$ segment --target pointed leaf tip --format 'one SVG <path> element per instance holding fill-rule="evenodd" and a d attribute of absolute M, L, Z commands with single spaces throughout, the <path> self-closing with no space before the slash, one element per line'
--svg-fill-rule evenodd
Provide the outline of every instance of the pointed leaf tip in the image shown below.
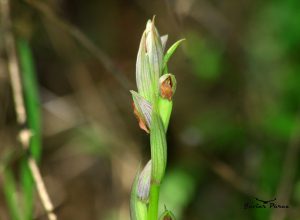
<path fill-rule="evenodd" d="M 168 62 L 171 57 L 180 44 L 182 42 L 186 40 L 184 39 L 180 39 L 182 40 L 179 40 L 172 45 L 168 50 L 165 55 L 163 59 L 164 60 L 163 63 L 163 69 L 166 68 Z"/>
<path fill-rule="evenodd" d="M 176 220 L 176 219 L 174 215 L 171 211 L 166 209 L 166 208 L 165 206 L 165 210 L 160 217 L 159 220 Z"/>

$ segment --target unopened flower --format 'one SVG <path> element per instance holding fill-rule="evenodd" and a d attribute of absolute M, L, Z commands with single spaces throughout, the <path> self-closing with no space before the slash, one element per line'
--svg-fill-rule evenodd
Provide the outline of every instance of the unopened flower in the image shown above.
<path fill-rule="evenodd" d="M 146 49 L 149 59 L 150 68 L 151 68 L 156 79 L 153 78 L 153 80 L 158 80 L 159 76 L 162 74 L 163 56 L 163 49 L 162 45 L 161 38 L 156 28 L 154 22 L 154 18 L 152 21 L 148 20 L 146 28 Z"/>
<path fill-rule="evenodd" d="M 137 193 L 138 181 L 140 173 L 137 173 L 131 191 L 130 206 L 130 210 L 131 220 L 147 220 L 147 204 L 141 200 L 139 198 Z"/>
<path fill-rule="evenodd" d="M 174 75 L 168 73 L 161 76 L 159 80 L 160 88 L 160 93 L 161 97 L 169 100 L 170 101 L 171 101 L 174 94 L 176 90 L 176 79 Z"/>
<path fill-rule="evenodd" d="M 136 78 L 138 93 L 142 96 L 148 101 L 152 103 L 154 98 L 158 93 L 158 82 L 159 78 L 162 73 L 163 63 L 163 48 L 161 39 L 156 28 L 154 24 L 154 20 L 149 20 L 146 25 L 146 29 L 143 34 L 141 40 L 137 57 L 136 68 Z"/>
<path fill-rule="evenodd" d="M 151 121 L 152 107 L 150 103 L 150 102 L 145 99 L 135 91 L 131 90 L 130 92 L 131 92 L 133 99 L 133 105 L 134 113 L 138 121 L 140 128 L 148 133 L 149 133 Z"/>
<path fill-rule="evenodd" d="M 147 202 L 149 198 L 150 185 L 151 179 L 151 159 L 146 165 L 140 174 L 138 179 L 137 188 L 137 195 L 139 199 L 145 202 Z"/>

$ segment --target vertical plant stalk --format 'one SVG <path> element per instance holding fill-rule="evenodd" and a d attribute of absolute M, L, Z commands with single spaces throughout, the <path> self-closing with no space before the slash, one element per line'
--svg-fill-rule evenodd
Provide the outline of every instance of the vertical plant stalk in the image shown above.
<path fill-rule="evenodd" d="M 159 198 L 160 184 L 154 184 L 156 183 L 152 184 L 151 183 L 150 192 L 149 206 L 148 211 L 148 220 L 157 220 L 158 216 L 158 210 Z"/>
<path fill-rule="evenodd" d="M 157 220 L 158 214 L 159 194 L 160 188 L 160 184 L 164 176 L 166 166 L 167 158 L 167 150 L 166 135 L 163 123 L 159 114 L 158 107 L 158 103 L 156 100 L 153 104 L 152 116 L 150 136 L 151 153 L 152 167 L 152 174 L 150 190 L 150 194 L 148 214 L 148 220 Z"/>
<path fill-rule="evenodd" d="M 30 144 L 30 150 L 32 155 L 36 161 L 40 161 L 41 149 L 41 117 L 39 101 L 39 95 L 35 69 L 34 66 L 33 56 L 32 55 L 30 46 L 26 39 L 17 38 L 17 46 L 22 74 L 23 91 L 24 91 L 23 95 L 25 100 L 26 113 L 28 126 L 34 135 L 31 137 Z"/>
<path fill-rule="evenodd" d="M 23 94 L 23 88 L 21 80 L 21 72 L 18 64 L 17 51 L 13 34 L 12 33 L 12 25 L 11 21 L 9 0 L 0 0 L 0 6 L 1 14 L 2 26 L 4 30 L 4 42 L 7 55 L 8 59 L 8 65 L 9 75 L 11 83 L 13 93 L 13 97 L 15 105 L 15 109 L 17 118 L 17 122 L 22 126 L 24 126 L 28 119 L 28 124 L 36 124 L 32 121 L 32 117 L 27 117 L 26 113 L 26 109 Z M 47 191 L 39 169 L 35 158 L 31 154 L 30 150 L 32 142 L 32 136 L 35 135 L 30 129 L 26 128 L 19 131 L 19 140 L 21 145 L 24 150 L 29 152 L 29 155 L 27 159 L 27 164 L 37 189 L 40 198 L 43 206 L 47 214 L 49 220 L 56 220 L 57 218 L 53 211 L 53 206 Z"/>
<path fill-rule="evenodd" d="M 30 145 L 29 149 L 32 156 L 36 161 L 39 161 L 41 152 L 41 129 L 39 100 L 38 93 L 38 89 L 34 64 L 31 52 L 30 47 L 26 40 L 18 38 L 17 41 L 17 47 L 22 75 L 23 93 L 25 107 L 26 111 L 27 123 L 29 129 L 32 134 L 30 140 Z M 23 197 L 23 201 L 25 208 L 24 213 L 27 218 L 32 218 L 33 201 L 34 185 L 27 158 L 23 158 L 21 165 L 22 182 L 22 186 L 24 194 Z"/>
<path fill-rule="evenodd" d="M 166 44 L 167 36 L 160 37 L 154 23 L 154 17 L 153 20 L 148 20 L 146 27 L 141 39 L 137 57 L 136 68 L 136 80 L 138 92 L 131 91 L 133 101 L 134 113 L 138 120 L 139 125 L 141 129 L 150 134 L 151 160 L 151 170 L 148 168 L 149 162 L 145 167 L 143 171 L 139 174 L 139 178 L 143 180 L 138 182 L 137 187 L 133 187 L 131 200 L 133 205 L 131 205 L 131 212 L 132 220 L 154 220 L 158 219 L 160 185 L 164 177 L 167 161 L 167 147 L 166 134 L 172 110 L 172 98 L 176 89 L 176 80 L 173 74 L 168 73 L 167 64 L 168 61 L 182 40 L 178 41 L 169 48 L 164 56 L 164 51 Z M 136 208 L 140 203 L 148 209 L 140 209 Z M 172 216 L 167 219 L 174 220 L 176 219 Z M 151 174 L 151 178 L 147 177 Z M 139 216 L 144 216 L 140 219 Z"/>
<path fill-rule="evenodd" d="M 300 130 L 300 118 L 299 113 L 296 117 L 296 126 L 292 132 L 291 134 L 289 146 L 288 146 L 283 164 L 283 169 L 281 178 L 278 185 L 277 194 L 276 198 L 280 201 L 287 203 L 287 204 L 290 203 L 293 187 L 293 182 L 295 178 L 297 172 L 297 168 L 298 157 L 300 150 L 300 136 L 299 138 Z M 271 214 L 271 220 L 282 220 L 286 219 L 287 214 L 287 210 L 283 209 L 274 209 L 272 213 Z"/>
<path fill-rule="evenodd" d="M 18 209 L 18 205 L 16 195 L 16 187 L 14 178 L 11 169 L 5 167 L 3 173 L 4 178 L 3 187 L 4 194 L 6 199 L 9 210 L 11 214 L 12 219 L 17 220 L 21 220 L 20 210 Z"/>

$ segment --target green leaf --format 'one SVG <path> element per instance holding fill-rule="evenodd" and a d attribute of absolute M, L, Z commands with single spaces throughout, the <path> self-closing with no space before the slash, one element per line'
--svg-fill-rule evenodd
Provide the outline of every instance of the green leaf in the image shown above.
<path fill-rule="evenodd" d="M 17 188 L 16 187 L 14 178 L 11 169 L 7 168 L 6 167 L 3 173 L 4 180 L 3 183 L 3 190 L 9 211 L 12 219 L 15 220 L 20 220 L 20 208 L 18 204 L 16 196 L 17 192 Z"/>
<path fill-rule="evenodd" d="M 175 51 L 182 41 L 186 40 L 184 39 L 180 39 L 182 40 L 179 40 L 172 45 L 168 50 L 165 55 L 163 61 L 163 69 L 165 69 L 169 60 Z"/>
<path fill-rule="evenodd" d="M 158 104 L 160 116 L 162 120 L 164 127 L 165 131 L 167 131 L 171 114 L 172 111 L 173 101 L 169 101 L 168 99 L 165 99 L 161 97 L 159 97 Z"/>
<path fill-rule="evenodd" d="M 152 165 L 152 181 L 158 185 L 161 181 L 164 175 L 166 166 L 167 158 L 167 146 L 165 132 L 164 126 L 159 114 L 158 113 L 155 109 L 152 113 L 151 129 L 150 136 L 151 153 Z"/>

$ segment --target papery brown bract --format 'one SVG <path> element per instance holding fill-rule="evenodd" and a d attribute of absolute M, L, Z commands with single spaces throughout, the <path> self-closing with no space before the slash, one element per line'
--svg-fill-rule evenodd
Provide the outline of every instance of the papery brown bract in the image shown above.
<path fill-rule="evenodd" d="M 135 106 L 134 102 L 132 102 L 132 105 L 134 114 L 136 117 L 138 121 L 139 127 L 147 133 L 149 134 L 150 132 L 148 126 L 147 127 L 146 122 L 138 111 L 136 107 Z"/>

